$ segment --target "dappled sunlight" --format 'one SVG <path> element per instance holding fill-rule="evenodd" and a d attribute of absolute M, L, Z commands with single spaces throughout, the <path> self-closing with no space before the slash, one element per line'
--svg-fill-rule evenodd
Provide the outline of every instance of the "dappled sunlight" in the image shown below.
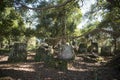
<path fill-rule="evenodd" d="M 30 64 L 2 64 L 1 66 L 0 64 L 0 69 L 11 69 L 16 70 L 25 71 L 34 72 L 35 70 L 34 71 L 34 66 L 33 66 Z"/>
<path fill-rule="evenodd" d="M 68 70 L 73 71 L 80 71 L 81 72 L 88 71 L 88 69 L 81 69 L 83 68 L 79 69 L 75 67 L 70 67 L 72 68 L 68 68 Z"/>
<path fill-rule="evenodd" d="M 34 58 L 36 53 L 32 51 L 28 51 L 27 54 L 27 60 L 30 61 L 34 61 Z"/>
<path fill-rule="evenodd" d="M 3 61 L 7 61 L 8 57 L 9 56 L 1 55 L 0 56 L 0 62 Z"/>
<path fill-rule="evenodd" d="M 64 74 L 64 72 L 62 71 L 58 71 L 58 74 Z"/>
<path fill-rule="evenodd" d="M 27 71 L 31 72 L 36 71 L 32 68 L 14 68 L 14 70 L 16 70 Z"/>
<path fill-rule="evenodd" d="M 0 0 L 0 58 L 0 80 L 120 80 L 120 0 Z"/>
<path fill-rule="evenodd" d="M 25 65 L 16 65 L 19 67 L 15 67 L 14 70 L 20 70 L 32 72 L 35 71 L 34 68 L 34 66 L 27 64 L 23 64 Z"/>
<path fill-rule="evenodd" d="M 86 71 L 93 71 L 97 68 L 99 68 L 101 64 L 99 62 L 93 63 L 91 63 L 85 62 L 83 58 L 81 57 L 76 57 L 74 61 L 72 63 L 68 63 L 68 70 L 75 71 L 85 72 Z"/>
<path fill-rule="evenodd" d="M 0 69 L 10 69 L 23 71 L 34 72 L 35 71 L 34 68 L 33 64 L 35 63 L 30 63 L 28 64 L 24 62 L 14 63 L 9 63 L 8 60 L 8 56 L 4 55 L 2 55 L 0 56 L 0 60 L 1 66 L 0 64 Z M 31 59 L 31 58 L 30 57 L 30 59 Z"/>
<path fill-rule="evenodd" d="M 35 80 L 33 79 L 40 80 L 64 80 L 62 79 L 67 80 L 87 80 L 89 77 L 89 80 L 93 80 L 97 77 L 95 76 L 96 74 L 96 69 L 100 67 L 100 64 L 98 63 L 88 63 L 83 61 L 85 60 L 81 57 L 76 57 L 74 61 L 68 62 L 68 63 L 67 67 L 68 66 L 67 70 L 60 70 L 52 67 L 48 67 L 48 66 L 43 63 L 45 62 L 33 62 L 35 61 L 28 62 L 30 61 L 25 62 L 13 63 L 7 63 L 9 62 L 0 65 L 0 72 L 2 72 L 2 75 L 0 75 L 1 76 L 7 75 L 16 80 L 18 79 L 25 80 Z M 112 75 L 110 71 L 110 73 L 108 73 L 109 69 L 107 68 L 102 68 L 97 71 L 97 75 L 99 72 L 99 76 L 98 77 L 102 79 L 100 80 L 107 80 L 104 78 L 108 78 L 107 77 Z M 34 55 L 32 54 L 30 54 L 27 56 L 32 55 L 31 57 L 34 57 Z M 31 59 L 33 58 L 29 58 Z M 12 73 L 14 74 L 11 74 Z"/>

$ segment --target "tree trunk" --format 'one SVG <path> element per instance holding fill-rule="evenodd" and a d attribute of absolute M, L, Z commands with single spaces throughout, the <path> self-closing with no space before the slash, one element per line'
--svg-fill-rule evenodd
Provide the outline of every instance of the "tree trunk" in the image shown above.
<path fill-rule="evenodd" d="M 11 41 L 9 37 L 8 43 L 9 51 L 11 47 L 11 45 L 10 47 Z"/>
<path fill-rule="evenodd" d="M 117 40 L 118 39 L 114 38 L 114 54 L 116 52 L 117 48 Z"/>

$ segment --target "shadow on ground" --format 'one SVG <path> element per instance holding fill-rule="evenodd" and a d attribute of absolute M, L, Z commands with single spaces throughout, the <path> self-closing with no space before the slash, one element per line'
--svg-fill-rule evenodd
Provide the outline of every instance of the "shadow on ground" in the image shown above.
<path fill-rule="evenodd" d="M 53 68 L 52 68 L 45 66 L 44 62 L 35 62 L 33 58 L 34 56 L 33 54 L 29 54 L 27 59 L 29 59 L 26 62 L 12 63 L 7 62 L 7 56 L 2 57 L 2 60 L 0 57 L 0 80 L 5 80 L 1 78 L 5 78 L 7 77 L 12 79 L 11 80 L 114 80 L 116 80 L 114 79 L 118 80 L 120 79 L 119 77 L 120 75 L 117 73 L 118 72 L 110 68 L 106 67 L 101 67 L 101 66 L 94 63 L 88 63 L 84 62 L 84 61 L 81 57 L 77 57 L 75 61 L 71 62 L 71 66 L 68 66 L 68 70 L 61 70 Z M 11 79 L 8 79 L 9 80 L 10 80 Z"/>

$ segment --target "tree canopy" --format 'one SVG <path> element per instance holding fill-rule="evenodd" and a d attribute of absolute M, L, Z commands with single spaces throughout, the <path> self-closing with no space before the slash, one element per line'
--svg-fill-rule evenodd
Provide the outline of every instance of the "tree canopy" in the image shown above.
<path fill-rule="evenodd" d="M 39 38 L 54 37 L 58 37 L 64 35 L 68 35 L 66 36 L 73 35 L 74 37 L 74 33 L 76 29 L 76 27 L 81 20 L 82 14 L 80 8 L 81 7 L 79 2 L 81 2 L 83 6 L 84 4 L 84 0 L 43 0 L 13 0 L 9 1 L 5 0 L 1 0 L 0 3 L 0 10 L 3 12 L 0 14 L 1 18 L 0 26 L 1 28 L 1 34 L 11 33 L 12 36 L 23 35 L 27 34 L 28 31 L 28 34 L 30 29 L 26 29 L 22 28 L 23 25 L 28 23 L 32 24 L 31 26 L 33 26 L 34 23 L 35 29 L 35 31 L 34 35 L 38 37 Z M 105 1 L 100 0 L 96 0 L 96 3 L 92 5 L 91 10 L 85 15 L 88 19 L 89 17 L 89 23 L 86 28 L 86 32 L 88 28 L 88 30 L 91 30 L 95 28 L 107 28 L 111 29 L 115 32 L 119 32 L 118 25 L 119 27 L 119 8 L 120 8 L 119 4 L 119 0 L 103 0 Z M 12 10 L 11 9 L 9 19 L 8 16 L 9 11 L 7 12 L 4 11 L 8 8 L 11 8 Z M 6 26 L 7 30 L 4 29 L 3 26 Z M 98 20 L 98 18 L 101 18 L 101 21 Z M 7 26 L 12 26 L 10 27 Z M 4 19 L 3 17 L 4 15 Z M 4 20 L 5 18 L 5 22 Z M 92 20 L 93 18 L 93 22 Z M 30 25 L 28 26 L 30 27 Z M 26 32 L 24 31 L 26 30 Z M 28 36 L 30 36 L 29 34 Z M 119 37 L 118 35 L 117 37 Z M 3 14 L 4 13 L 6 14 Z M 30 14 L 27 14 L 28 13 Z M 96 21 L 97 20 L 99 21 Z"/>

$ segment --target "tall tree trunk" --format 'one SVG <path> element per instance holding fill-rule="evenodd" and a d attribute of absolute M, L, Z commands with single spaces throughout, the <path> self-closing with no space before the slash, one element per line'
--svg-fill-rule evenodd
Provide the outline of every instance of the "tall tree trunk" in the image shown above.
<path fill-rule="evenodd" d="M 0 49 L 1 47 L 1 41 L 0 43 Z"/>
<path fill-rule="evenodd" d="M 63 16 L 63 28 L 64 26 L 63 30 L 64 28 L 63 32 L 64 30 L 63 34 L 64 38 L 68 39 L 67 38 L 66 33 L 67 26 L 66 28 L 66 18 L 67 17 Z M 65 12 L 64 10 L 64 14 L 65 16 Z"/>
<path fill-rule="evenodd" d="M 11 39 L 9 35 L 8 42 L 8 47 L 10 51 L 11 45 Z"/>
<path fill-rule="evenodd" d="M 3 41 L 1 41 L 0 44 L 0 48 L 3 48 Z"/>
<path fill-rule="evenodd" d="M 118 39 L 114 38 L 114 53 L 116 53 L 117 47 L 117 40 Z"/>
<path fill-rule="evenodd" d="M 9 49 L 10 51 L 10 46 L 11 40 L 9 38 L 8 43 Z"/>

